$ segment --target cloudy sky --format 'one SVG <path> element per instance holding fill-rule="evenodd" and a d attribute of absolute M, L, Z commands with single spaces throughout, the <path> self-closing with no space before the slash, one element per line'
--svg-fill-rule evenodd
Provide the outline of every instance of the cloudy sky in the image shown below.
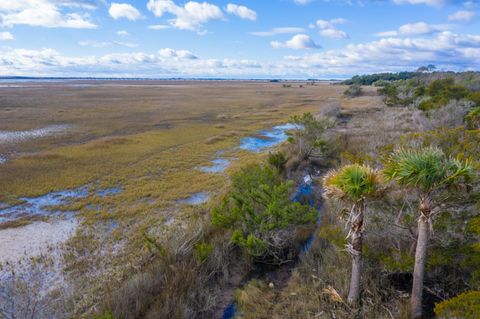
<path fill-rule="evenodd" d="M 344 78 L 353 74 L 386 71 L 413 70 L 422 65 L 434 64 L 441 70 L 480 70 L 480 1 L 452 0 L 207 0 L 192 1 L 172 0 L 0 0 L 0 76 L 22 75 L 27 76 L 173 77 L 276 78 Z"/>

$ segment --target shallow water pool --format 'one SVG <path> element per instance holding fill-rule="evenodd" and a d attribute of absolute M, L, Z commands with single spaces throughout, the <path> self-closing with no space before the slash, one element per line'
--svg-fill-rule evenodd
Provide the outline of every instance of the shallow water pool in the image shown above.
<path fill-rule="evenodd" d="M 179 201 L 180 204 L 190 205 L 194 206 L 196 205 L 200 205 L 207 202 L 210 198 L 210 197 L 209 193 L 205 192 L 198 192 L 200 193 L 196 193 L 189 197 L 185 199 Z"/>
<path fill-rule="evenodd" d="M 217 158 L 211 161 L 212 165 L 208 166 L 199 167 L 199 170 L 206 173 L 223 173 L 227 168 L 230 164 L 230 160 L 221 158 Z"/>
<path fill-rule="evenodd" d="M 65 132 L 71 128 L 71 125 L 63 124 L 59 125 L 52 125 L 41 128 L 29 130 L 19 131 L 0 131 L 0 144 L 17 143 L 27 141 L 33 139 L 49 136 Z"/>
<path fill-rule="evenodd" d="M 28 198 L 20 198 L 23 202 L 22 204 L 2 209 L 0 209 L 0 223 L 2 223 L 15 220 L 22 217 L 37 216 L 49 216 L 54 214 L 48 207 L 67 204 L 74 199 L 84 198 L 89 195 L 87 187 L 79 187 L 81 188 L 52 192 L 38 197 Z"/>
<path fill-rule="evenodd" d="M 297 126 L 293 124 L 284 124 L 282 125 L 274 126 L 272 129 L 259 132 L 257 136 L 243 138 L 240 142 L 240 149 L 258 153 L 266 149 L 277 145 L 287 140 L 288 138 L 287 131 L 297 129 Z"/>

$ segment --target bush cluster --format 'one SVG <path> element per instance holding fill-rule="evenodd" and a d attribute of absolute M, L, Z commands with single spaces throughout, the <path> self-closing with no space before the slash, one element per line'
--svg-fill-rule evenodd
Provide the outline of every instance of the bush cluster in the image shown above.
<path fill-rule="evenodd" d="M 296 226 L 314 224 L 317 218 L 317 211 L 309 206 L 291 201 L 290 196 L 293 185 L 292 181 L 285 181 L 276 169 L 258 164 L 251 164 L 232 176 L 232 184 L 230 190 L 223 198 L 220 205 L 212 209 L 212 225 L 232 230 L 231 242 L 241 248 L 257 261 L 272 263 L 281 263 L 285 259 L 295 240 Z"/>
<path fill-rule="evenodd" d="M 442 302 L 436 305 L 435 310 L 436 315 L 441 319 L 452 318 L 475 319 L 480 317 L 480 291 L 473 291 L 469 292 L 466 292 L 448 300 Z"/>
<path fill-rule="evenodd" d="M 348 88 L 344 93 L 345 96 L 352 98 L 357 97 L 362 95 L 362 90 L 363 92 L 361 85 L 357 84 L 353 84 L 348 87 Z"/>
<path fill-rule="evenodd" d="M 398 73 L 380 73 L 376 74 L 364 75 L 359 76 L 357 75 L 353 77 L 349 80 L 342 82 L 347 85 L 357 84 L 362 85 L 371 85 L 378 81 L 390 81 L 405 80 L 410 79 L 416 76 L 418 74 L 415 72 L 402 72 Z"/>

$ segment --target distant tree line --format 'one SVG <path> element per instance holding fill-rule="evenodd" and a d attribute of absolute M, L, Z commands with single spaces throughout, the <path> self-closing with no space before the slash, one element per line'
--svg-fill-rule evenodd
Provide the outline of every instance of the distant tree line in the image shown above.
<path fill-rule="evenodd" d="M 415 77 L 419 73 L 414 72 L 410 72 L 404 71 L 406 72 L 394 73 L 381 73 L 366 75 L 357 75 L 348 80 L 344 81 L 343 84 L 348 85 L 358 84 L 359 85 L 371 85 L 378 81 L 390 81 L 405 80 L 410 79 Z"/>

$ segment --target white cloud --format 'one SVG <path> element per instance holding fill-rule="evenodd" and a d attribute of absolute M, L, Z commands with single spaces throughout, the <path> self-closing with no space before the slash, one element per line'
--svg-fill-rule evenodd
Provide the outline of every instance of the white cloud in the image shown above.
<path fill-rule="evenodd" d="M 125 18 L 131 21 L 135 21 L 142 18 L 141 14 L 136 8 L 129 4 L 125 3 L 111 3 L 109 10 L 109 13 L 112 18 L 115 19 Z"/>
<path fill-rule="evenodd" d="M 160 24 L 156 25 L 150 25 L 149 24 L 148 29 L 157 30 L 163 30 L 171 28 L 171 26 L 169 25 L 165 25 Z"/>
<path fill-rule="evenodd" d="M 130 34 L 125 30 L 119 30 L 118 32 L 117 30 L 117 35 L 122 36 L 127 36 Z"/>
<path fill-rule="evenodd" d="M 189 30 L 201 32 L 201 28 L 203 24 L 211 20 L 216 20 L 223 19 L 224 17 L 222 10 L 216 5 L 205 2 L 199 3 L 200 2 L 191 1 L 187 2 L 183 7 L 177 5 L 171 0 L 149 0 L 146 7 L 157 17 L 161 17 L 165 14 L 168 13 L 174 16 L 175 18 L 169 20 L 170 25 L 181 30 Z"/>
<path fill-rule="evenodd" d="M 344 24 L 348 22 L 348 20 L 343 18 L 333 18 L 335 19 L 331 19 L 330 22 L 330 23 L 335 24 Z"/>
<path fill-rule="evenodd" d="M 57 27 L 65 28 L 88 29 L 96 28 L 95 24 L 89 20 L 89 13 L 66 13 L 62 12 L 62 7 L 79 8 L 84 8 L 70 2 L 50 0 L 4 0 L 0 2 L 0 25 L 10 27 L 17 25 L 22 25 L 39 26 L 52 28 Z"/>
<path fill-rule="evenodd" d="M 218 59 L 202 58 L 187 50 L 163 49 L 154 53 L 137 52 L 115 53 L 98 56 L 91 55 L 83 56 L 66 56 L 53 49 L 30 50 L 6 48 L 0 49 L 0 75 L 73 76 L 88 76 L 149 77 L 242 77 L 249 78 L 256 77 L 335 78 L 354 74 L 390 71 L 414 70 L 420 65 L 434 64 L 440 69 L 447 69 L 455 71 L 480 69 L 480 35 L 470 34 L 458 34 L 445 31 L 436 33 L 432 36 L 399 38 L 392 37 L 364 43 L 352 44 L 336 49 L 300 53 L 271 61 L 261 61 L 242 59 Z M 303 48 L 309 46 L 308 36 L 302 38 L 296 37 L 297 41 L 289 41 L 273 46 L 280 47 Z"/>
<path fill-rule="evenodd" d="M 295 3 L 301 5 L 305 5 L 313 1 L 311 0 L 294 0 Z"/>
<path fill-rule="evenodd" d="M 158 51 L 159 55 L 164 58 L 169 58 L 188 59 L 192 60 L 199 59 L 197 58 L 199 57 L 187 50 L 174 50 L 169 48 L 165 48 Z"/>
<path fill-rule="evenodd" d="M 385 31 L 376 33 L 375 35 L 379 37 L 391 37 L 398 36 L 398 31 L 394 30 L 390 30 L 392 31 Z"/>
<path fill-rule="evenodd" d="M 226 6 L 226 11 L 230 14 L 232 14 L 244 19 L 252 20 L 253 21 L 257 19 L 257 13 L 253 10 L 245 6 L 238 5 L 230 3 Z"/>
<path fill-rule="evenodd" d="M 127 53 L 114 53 L 101 56 L 70 57 L 61 55 L 58 51 L 52 49 L 32 50 L 9 49 L 0 53 L 0 73 L 5 75 L 72 76 L 104 76 L 111 77 L 113 73 L 118 77 L 127 77 L 142 76 L 149 77 L 196 76 L 228 76 L 232 74 L 248 76 L 254 72 L 267 74 L 269 65 L 265 65 L 253 60 L 239 59 L 201 59 L 189 51 L 185 50 L 176 50 L 165 48 L 154 54 L 149 54 L 141 52 Z"/>
<path fill-rule="evenodd" d="M 439 27 L 430 25 L 424 22 L 419 22 L 415 23 L 407 24 L 400 26 L 398 30 L 400 34 L 406 35 L 423 34 L 428 34 L 442 30 Z"/>
<path fill-rule="evenodd" d="M 112 46 L 120 46 L 124 47 L 133 48 L 138 47 L 138 44 L 134 43 L 115 41 L 102 41 L 102 42 L 90 40 L 86 40 L 82 41 L 79 41 L 78 44 L 82 46 L 87 46 L 95 48 L 102 48 Z"/>
<path fill-rule="evenodd" d="M 316 49 L 321 47 L 315 43 L 311 38 L 310 36 L 303 34 L 299 34 L 294 36 L 289 40 L 284 43 L 277 41 L 272 41 L 271 44 L 272 47 L 277 49 L 280 48 L 285 48 L 297 50 L 308 49 Z"/>
<path fill-rule="evenodd" d="M 323 29 L 319 31 L 320 35 L 327 38 L 338 39 L 343 39 L 348 38 L 348 36 L 345 32 L 337 29 L 331 28 L 328 29 Z"/>
<path fill-rule="evenodd" d="M 96 48 L 101 48 L 106 47 L 111 45 L 111 42 L 101 42 L 89 40 L 82 40 L 84 41 L 79 41 L 78 44 L 82 46 L 88 46 Z"/>
<path fill-rule="evenodd" d="M 136 43 L 126 42 L 116 41 L 112 41 L 112 45 L 119 46 L 127 47 L 130 48 L 134 48 L 140 46 Z"/>
<path fill-rule="evenodd" d="M 438 7 L 445 5 L 448 1 L 446 0 L 393 0 L 394 3 L 399 4 L 423 4 Z"/>
<path fill-rule="evenodd" d="M 15 39 L 12 33 L 8 32 L 0 32 L 0 41 L 4 41 L 13 40 Z"/>
<path fill-rule="evenodd" d="M 416 23 L 404 24 L 397 29 L 399 30 L 395 30 L 380 32 L 375 34 L 376 36 L 383 37 L 403 36 L 410 35 L 422 35 L 445 31 L 451 27 L 448 25 L 431 25 L 424 22 L 418 22 Z"/>
<path fill-rule="evenodd" d="M 449 15 L 448 18 L 449 21 L 466 22 L 468 22 L 472 21 L 475 16 L 475 12 L 471 11 L 463 10 L 461 10 Z"/>
<path fill-rule="evenodd" d="M 253 32 L 249 33 L 256 36 L 272 36 L 282 34 L 289 34 L 300 33 L 305 31 L 305 29 L 296 27 L 277 27 L 279 28 L 274 28 L 270 30 L 266 31 L 261 31 Z"/>
<path fill-rule="evenodd" d="M 285 59 L 295 65 L 304 65 L 309 68 L 319 68 L 337 74 L 367 73 L 385 71 L 400 71 L 409 68 L 413 69 L 421 65 L 432 63 L 451 70 L 463 70 L 469 68 L 478 68 L 480 64 L 480 55 L 474 55 L 480 51 L 480 35 L 460 35 L 446 31 L 436 35 L 434 39 L 428 38 L 388 38 L 362 44 L 351 44 L 342 49 L 325 51 L 317 54 L 311 54 L 303 56 L 290 56 Z"/>
<path fill-rule="evenodd" d="M 94 10 L 98 8 L 101 4 L 105 4 L 107 2 L 104 0 L 54 0 L 54 2 L 60 6 L 64 6 L 74 8 L 78 8 L 90 10 Z"/>
<path fill-rule="evenodd" d="M 327 38 L 340 39 L 344 39 L 349 37 L 347 33 L 343 31 L 338 29 L 336 26 L 338 24 L 342 24 L 347 22 L 348 21 L 342 18 L 335 18 L 337 19 L 332 19 L 328 21 L 320 19 L 316 21 L 316 26 L 318 27 L 320 35 Z"/>

